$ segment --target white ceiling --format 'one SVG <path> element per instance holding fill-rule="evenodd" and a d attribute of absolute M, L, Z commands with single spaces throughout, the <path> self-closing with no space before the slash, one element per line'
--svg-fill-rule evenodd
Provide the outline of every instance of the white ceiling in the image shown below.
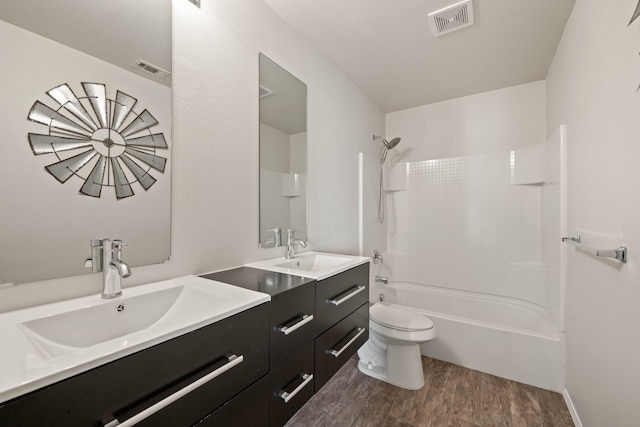
<path fill-rule="evenodd" d="M 428 13 L 458 2 L 456 0 L 263 0 L 296 31 L 322 51 L 386 112 L 394 111 L 444 100 L 545 79 L 563 30 L 575 0 L 473 0 L 475 25 L 436 38 L 432 35 L 427 18 Z"/>
<path fill-rule="evenodd" d="M 100 1 L 78 0 L 0 0 L 0 19 L 111 63 L 165 85 L 171 86 L 171 77 L 159 80 L 129 66 L 136 60 L 141 59 L 171 72 L 171 48 L 172 44 L 171 19 L 171 0 L 112 0 Z"/>

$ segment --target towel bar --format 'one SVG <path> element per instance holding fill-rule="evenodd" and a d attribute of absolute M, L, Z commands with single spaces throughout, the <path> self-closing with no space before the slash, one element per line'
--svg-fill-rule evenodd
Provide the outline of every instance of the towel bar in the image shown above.
<path fill-rule="evenodd" d="M 598 257 L 602 257 L 613 258 L 623 263 L 627 263 L 627 247 L 622 246 L 618 248 L 609 250 L 605 249 L 596 249 L 586 246 L 581 243 L 581 239 L 580 235 L 576 235 L 572 237 L 563 237 L 561 241 L 570 243 L 582 250 Z"/>

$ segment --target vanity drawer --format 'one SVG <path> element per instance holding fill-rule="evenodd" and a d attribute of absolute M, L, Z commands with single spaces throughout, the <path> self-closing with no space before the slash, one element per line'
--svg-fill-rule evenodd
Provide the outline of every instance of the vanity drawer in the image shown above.
<path fill-rule="evenodd" d="M 140 422 L 137 426 L 155 426 L 159 425 L 184 426 L 193 425 L 266 373 L 268 369 L 268 303 L 259 306 L 165 342 L 125 357 L 0 405 L 0 424 L 14 427 L 39 425 L 56 426 L 99 426 L 107 424 L 116 418 L 121 421 L 126 420 L 204 377 L 216 371 L 213 379 Z"/>
<path fill-rule="evenodd" d="M 222 426 L 245 427 L 269 427 L 269 377 L 265 376 L 218 409 L 199 422 L 195 427 L 218 427 Z"/>
<path fill-rule="evenodd" d="M 317 282 L 316 287 L 316 312 L 318 324 L 316 331 L 318 335 L 322 333 L 347 316 L 363 304 L 369 300 L 369 262 L 326 279 Z"/>
<path fill-rule="evenodd" d="M 270 303 L 271 307 L 270 332 L 270 366 L 272 369 L 288 357 L 300 349 L 315 338 L 316 325 L 315 312 L 315 281 L 275 296 Z"/>
<path fill-rule="evenodd" d="M 306 346 L 270 372 L 269 376 L 270 390 L 270 427 L 281 427 L 314 395 L 314 343 L 310 342 Z"/>
<path fill-rule="evenodd" d="M 329 380 L 368 339 L 369 307 L 368 301 L 364 303 L 360 308 L 334 326 L 316 339 L 315 350 L 315 388 L 316 392 Z"/>

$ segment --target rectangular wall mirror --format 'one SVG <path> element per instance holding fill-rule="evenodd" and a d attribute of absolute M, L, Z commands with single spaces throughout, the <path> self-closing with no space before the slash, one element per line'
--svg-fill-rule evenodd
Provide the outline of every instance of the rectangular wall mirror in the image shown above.
<path fill-rule="evenodd" d="M 94 2 L 83 0 L 22 0 L 4 3 L 0 9 L 0 38 L 11 42 L 3 43 L 3 65 L 5 77 L 1 83 L 0 130 L 3 135 L 3 166 L 0 170 L 2 210 L 0 225 L 0 283 L 4 285 L 72 276 L 93 272 L 83 264 L 90 255 L 90 240 L 104 238 L 121 239 L 128 244 L 123 253 L 123 260 L 133 267 L 164 262 L 170 257 L 171 121 L 171 0 L 150 0 Z"/>
<path fill-rule="evenodd" d="M 307 240 L 306 200 L 307 196 L 307 85 L 261 53 L 259 57 L 260 123 L 260 187 L 259 243 L 262 248 L 286 245 L 286 229 L 296 229 L 296 238 Z"/>

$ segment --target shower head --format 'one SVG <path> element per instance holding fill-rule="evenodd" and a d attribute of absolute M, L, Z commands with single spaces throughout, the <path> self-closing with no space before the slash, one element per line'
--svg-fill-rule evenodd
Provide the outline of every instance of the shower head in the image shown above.
<path fill-rule="evenodd" d="M 390 150 L 397 146 L 401 140 L 401 138 L 397 137 L 388 142 L 386 140 L 382 140 L 385 142 L 386 148 L 388 150 Z"/>
<path fill-rule="evenodd" d="M 388 141 L 384 138 L 380 136 L 373 135 L 373 140 L 380 139 L 383 143 L 385 147 L 385 148 L 389 149 L 389 150 L 394 148 L 401 140 L 402 139 L 398 137 L 394 138 L 390 141 Z"/>
<path fill-rule="evenodd" d="M 383 142 L 384 146 L 383 153 L 381 157 L 381 163 L 384 163 L 386 159 L 388 152 L 399 144 L 401 140 L 402 139 L 398 137 L 394 138 L 390 141 L 388 141 L 384 138 L 380 136 L 373 135 L 373 140 L 379 139 Z"/>

